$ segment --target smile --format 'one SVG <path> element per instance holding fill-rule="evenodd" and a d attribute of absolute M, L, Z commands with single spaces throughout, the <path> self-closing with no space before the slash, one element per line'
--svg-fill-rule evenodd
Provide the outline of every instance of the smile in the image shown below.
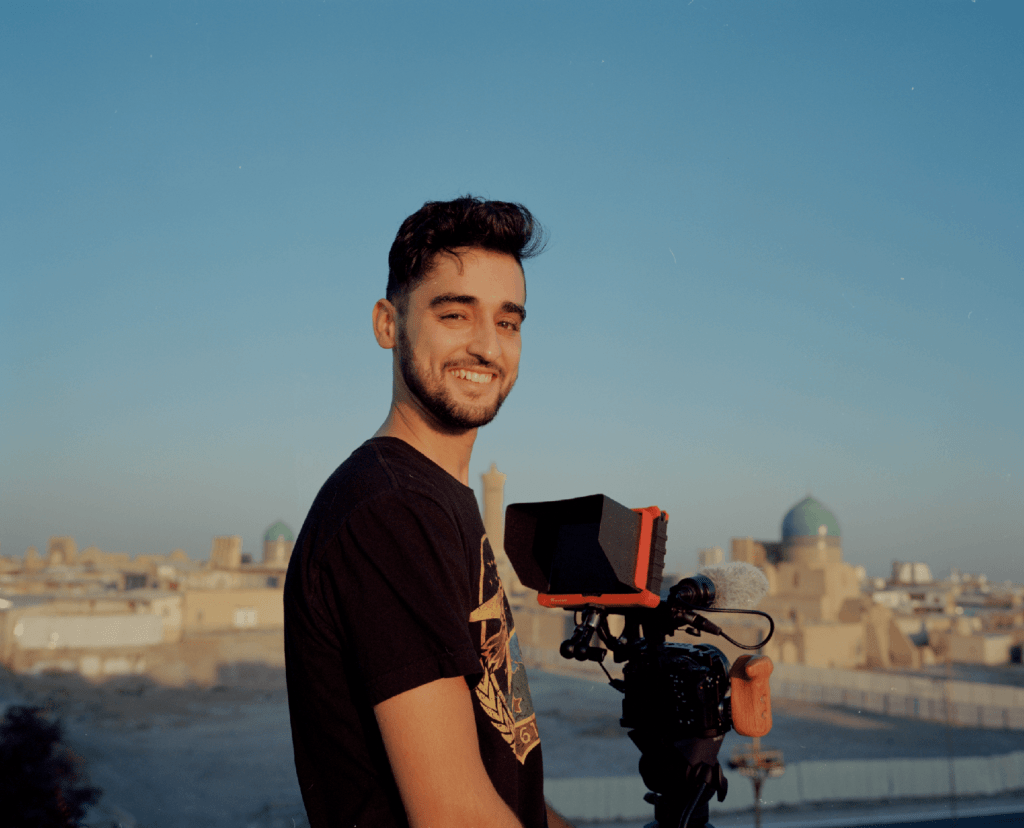
<path fill-rule="evenodd" d="M 489 373 L 482 373 L 471 371 L 464 369 L 456 369 L 450 372 L 457 378 L 467 380 L 475 383 L 486 384 L 492 380 L 493 375 Z"/>

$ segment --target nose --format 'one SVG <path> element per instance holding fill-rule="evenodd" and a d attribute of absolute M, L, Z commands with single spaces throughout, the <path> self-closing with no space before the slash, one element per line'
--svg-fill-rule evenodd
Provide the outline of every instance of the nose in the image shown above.
<path fill-rule="evenodd" d="M 469 352 L 483 362 L 490 363 L 495 361 L 501 356 L 501 344 L 496 327 L 487 320 L 482 320 L 474 327 L 473 335 L 468 348 Z"/>

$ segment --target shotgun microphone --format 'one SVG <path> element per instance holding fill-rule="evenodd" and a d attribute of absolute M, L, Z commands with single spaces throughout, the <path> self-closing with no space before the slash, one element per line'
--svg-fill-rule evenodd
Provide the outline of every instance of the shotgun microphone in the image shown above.
<path fill-rule="evenodd" d="M 753 609 L 769 591 L 768 579 L 761 570 L 748 563 L 735 561 L 730 563 L 705 566 L 693 577 L 683 579 L 670 590 L 670 603 L 685 605 L 694 609 L 735 609 L 742 610 Z"/>

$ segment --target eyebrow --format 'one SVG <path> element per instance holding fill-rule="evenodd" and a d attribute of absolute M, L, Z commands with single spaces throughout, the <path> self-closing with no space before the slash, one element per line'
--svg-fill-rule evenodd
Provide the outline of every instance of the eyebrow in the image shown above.
<path fill-rule="evenodd" d="M 478 304 L 477 296 L 465 295 L 446 293 L 434 297 L 430 300 L 429 307 L 434 308 L 441 305 L 450 304 L 460 304 L 474 306 Z M 523 305 L 509 301 L 502 304 L 501 308 L 503 312 L 517 314 L 522 322 L 526 317 L 526 310 Z"/>

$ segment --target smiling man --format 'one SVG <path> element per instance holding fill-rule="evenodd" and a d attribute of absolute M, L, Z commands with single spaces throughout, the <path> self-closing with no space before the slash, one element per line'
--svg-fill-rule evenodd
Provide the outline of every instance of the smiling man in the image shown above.
<path fill-rule="evenodd" d="M 540 230 L 522 205 L 466 197 L 449 202 L 430 202 L 403 222 L 390 251 L 387 293 L 373 308 L 373 333 L 381 347 L 392 350 L 392 402 L 383 426 L 333 473 L 315 499 L 295 545 L 285 586 L 285 639 L 289 701 L 297 772 L 311 826 L 401 826 L 542 828 L 548 823 L 539 737 L 512 619 L 468 477 L 476 430 L 493 419 L 517 379 L 526 296 L 522 261 L 540 250 Z M 552 813 L 551 826 L 566 825 Z"/>

